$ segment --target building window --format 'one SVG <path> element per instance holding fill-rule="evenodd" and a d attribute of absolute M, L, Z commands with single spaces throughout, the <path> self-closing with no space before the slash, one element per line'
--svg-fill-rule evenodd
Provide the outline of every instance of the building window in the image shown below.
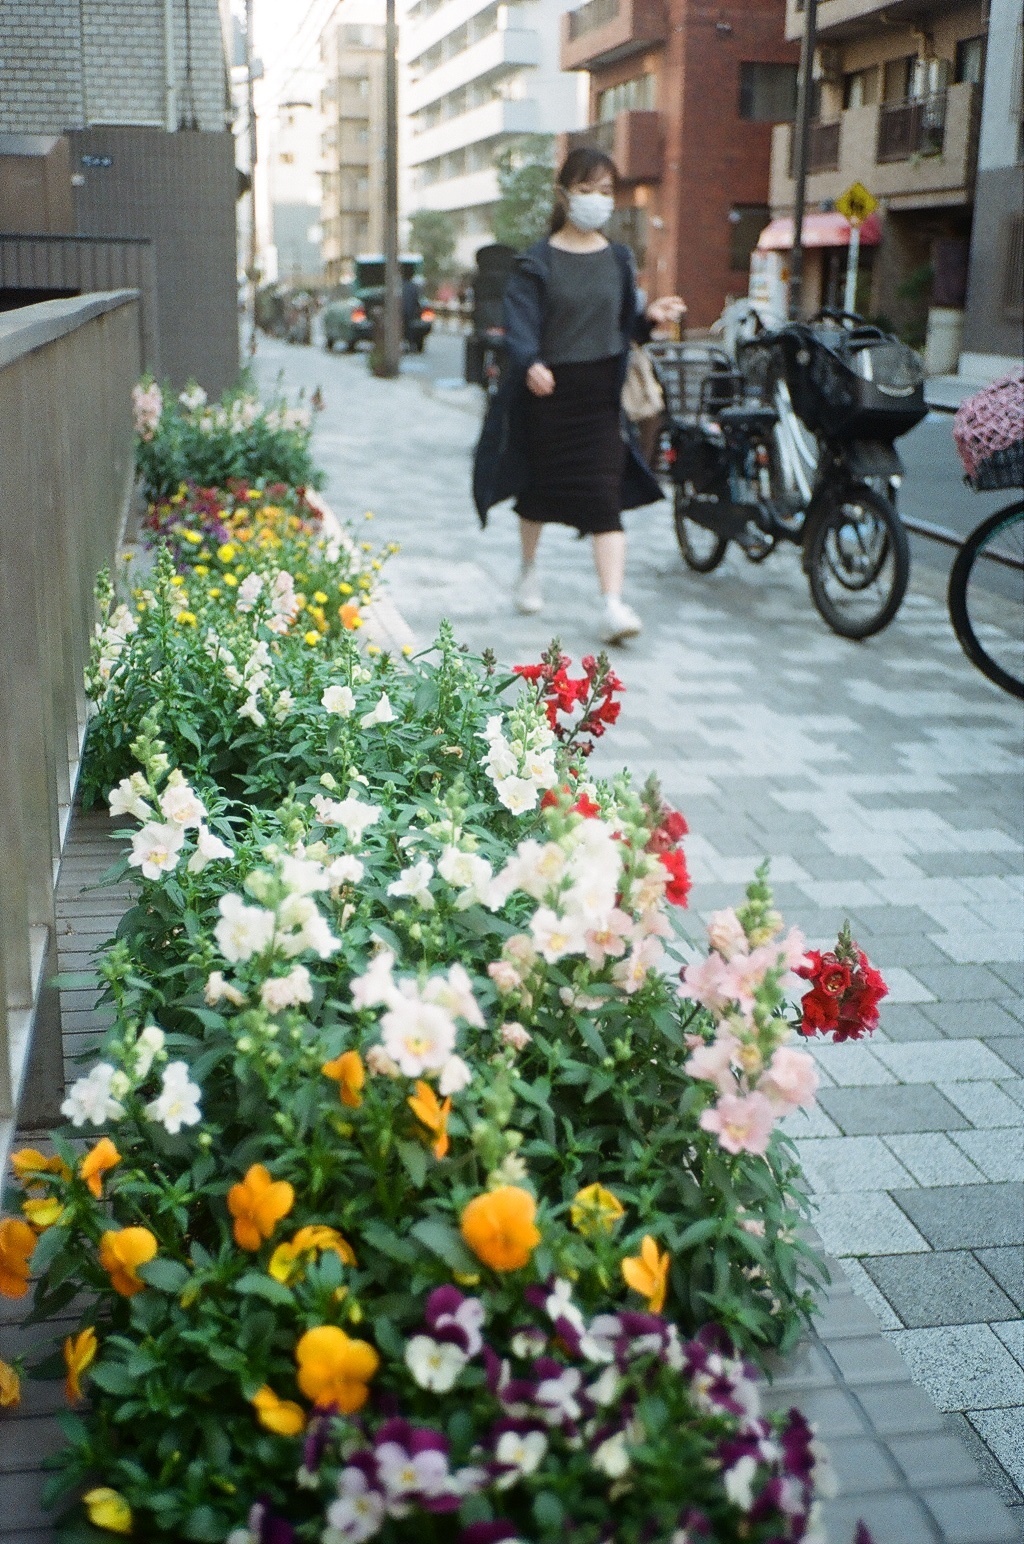
<path fill-rule="evenodd" d="M 633 110 L 652 110 L 655 105 L 655 76 L 651 73 L 646 73 L 627 80 L 597 93 L 597 121 L 604 122 L 612 120 L 620 111 Z"/>
<path fill-rule="evenodd" d="M 741 119 L 760 122 L 776 122 L 792 120 L 795 116 L 797 89 L 797 65 L 751 62 L 740 64 L 739 115 Z"/>
<path fill-rule="evenodd" d="M 984 74 L 985 54 L 985 37 L 983 35 L 961 40 L 956 44 L 955 67 L 955 82 L 981 85 Z"/>
<path fill-rule="evenodd" d="M 770 221 L 771 215 L 768 205 L 736 205 L 729 212 L 729 235 L 730 269 L 735 272 L 748 272 L 751 256 L 761 232 Z"/>
<path fill-rule="evenodd" d="M 883 100 L 889 103 L 906 101 L 910 94 L 910 86 L 914 67 L 917 61 L 915 56 L 903 56 L 887 61 L 884 66 L 883 77 Z"/>
<path fill-rule="evenodd" d="M 874 104 L 878 98 L 878 69 L 876 65 L 844 76 L 843 83 L 843 109 L 854 109 Z"/>

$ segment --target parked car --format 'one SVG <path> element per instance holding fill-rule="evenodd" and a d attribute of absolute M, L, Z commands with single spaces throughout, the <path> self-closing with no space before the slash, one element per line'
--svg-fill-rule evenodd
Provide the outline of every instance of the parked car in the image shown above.
<path fill-rule="evenodd" d="M 373 341 L 374 315 L 382 307 L 384 298 L 384 257 L 378 253 L 356 257 L 354 282 L 344 292 L 327 305 L 323 314 L 325 345 L 330 352 L 337 344 L 352 352 L 361 341 Z M 434 312 L 423 304 L 421 272 L 422 259 L 417 253 L 400 257 L 404 343 L 414 352 L 422 352 L 434 320 Z"/>

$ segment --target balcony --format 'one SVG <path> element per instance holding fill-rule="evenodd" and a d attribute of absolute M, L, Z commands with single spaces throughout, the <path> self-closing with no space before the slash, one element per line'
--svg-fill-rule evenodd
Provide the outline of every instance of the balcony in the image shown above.
<path fill-rule="evenodd" d="M 662 175 L 664 139 L 661 114 L 657 111 L 641 110 L 623 110 L 612 119 L 565 135 L 565 152 L 581 146 L 593 146 L 608 154 L 615 162 L 620 181 L 628 183 L 648 183 L 660 181 Z"/>
<path fill-rule="evenodd" d="M 816 126 L 811 139 L 807 192 L 809 206 L 836 199 L 854 181 L 860 181 L 876 196 L 895 209 L 968 203 L 972 195 L 977 155 L 979 94 L 976 86 L 960 82 L 937 96 L 910 103 L 878 104 L 844 110 L 835 124 Z M 784 123 L 773 130 L 770 200 L 773 211 L 790 209 L 793 203 L 792 126 Z"/>
<path fill-rule="evenodd" d="M 441 122 L 410 137 L 408 144 L 408 164 L 415 166 L 483 140 L 491 139 L 502 134 L 520 134 L 540 131 L 540 117 L 538 103 L 532 98 L 509 100 L 497 98 L 478 107 Z"/>
<path fill-rule="evenodd" d="M 564 71 L 586 70 L 593 71 L 664 43 L 668 34 L 664 0 L 588 0 L 585 4 L 561 16 L 560 68 Z"/>
<path fill-rule="evenodd" d="M 416 113 L 455 90 L 482 77 L 540 63 L 540 42 L 538 33 L 532 29 L 502 28 L 495 30 L 434 69 L 408 83 L 405 96 L 407 113 Z"/>
<path fill-rule="evenodd" d="M 873 34 L 877 37 L 883 27 L 927 25 L 928 19 L 957 8 L 961 0 L 819 0 L 817 27 L 819 38 L 828 43 L 844 41 Z M 804 0 L 787 0 L 786 10 L 785 35 L 788 40 L 798 40 L 803 34 L 805 7 Z"/>

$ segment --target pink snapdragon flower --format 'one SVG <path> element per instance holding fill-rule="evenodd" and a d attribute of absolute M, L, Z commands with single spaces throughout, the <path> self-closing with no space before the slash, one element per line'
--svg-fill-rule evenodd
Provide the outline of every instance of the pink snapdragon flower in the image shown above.
<path fill-rule="evenodd" d="M 788 1046 L 781 1046 L 775 1050 L 767 1071 L 759 1081 L 759 1089 L 777 1107 L 784 1111 L 813 1105 L 820 1078 L 812 1057 L 804 1051 Z"/>
<path fill-rule="evenodd" d="M 737 953 L 747 953 L 749 948 L 747 936 L 733 907 L 711 913 L 707 928 L 710 948 L 728 961 Z"/>
<path fill-rule="evenodd" d="M 700 1119 L 701 1128 L 717 1135 L 720 1144 L 726 1151 L 736 1154 L 743 1152 L 764 1156 L 776 1118 L 776 1112 L 771 1102 L 763 1093 L 754 1092 L 746 1095 L 723 1094 L 713 1108 L 704 1111 Z"/>
<path fill-rule="evenodd" d="M 710 1044 L 701 1044 L 693 1050 L 685 1064 L 685 1070 L 691 1077 L 712 1082 L 722 1095 L 736 1093 L 736 1081 L 733 1072 L 733 1060 L 739 1048 L 739 1041 L 731 1035 L 722 1035 Z"/>

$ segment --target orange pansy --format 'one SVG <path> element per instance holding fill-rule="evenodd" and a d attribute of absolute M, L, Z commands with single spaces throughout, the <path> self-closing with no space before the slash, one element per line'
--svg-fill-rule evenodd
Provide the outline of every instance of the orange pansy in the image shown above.
<path fill-rule="evenodd" d="M 460 1227 L 463 1240 L 481 1261 L 496 1271 L 507 1272 L 519 1269 L 528 1263 L 534 1250 L 541 1240 L 541 1235 L 535 1224 L 536 1203 L 532 1195 L 521 1187 L 505 1185 L 475 1197 L 463 1210 Z"/>
<path fill-rule="evenodd" d="M 157 1239 L 148 1229 L 140 1226 L 104 1232 L 100 1240 L 99 1261 L 108 1274 L 115 1291 L 125 1297 L 131 1297 L 144 1289 L 146 1284 L 137 1274 L 138 1267 L 153 1259 L 157 1252 Z"/>
<path fill-rule="evenodd" d="M 12 1298 L 20 1298 L 27 1293 L 30 1274 L 29 1264 L 37 1242 L 37 1235 L 25 1220 L 15 1218 L 0 1219 L 0 1295 Z"/>
<path fill-rule="evenodd" d="M 232 1186 L 227 1195 L 228 1209 L 234 1219 L 233 1232 L 236 1243 L 243 1249 L 253 1253 L 259 1249 L 263 1240 L 270 1238 L 278 1222 L 291 1210 L 295 1199 L 293 1186 L 286 1181 L 274 1181 L 266 1168 L 260 1164 L 253 1164 L 242 1181 Z"/>
<path fill-rule="evenodd" d="M 343 1053 L 337 1058 L 322 1065 L 321 1070 L 324 1075 L 339 1084 L 339 1095 L 342 1103 L 351 1108 L 358 1108 L 362 1101 L 361 1092 L 366 1080 L 365 1066 L 359 1053 L 352 1049 Z"/>
<path fill-rule="evenodd" d="M 258 1421 L 265 1429 L 282 1436 L 295 1436 L 304 1431 L 306 1424 L 306 1416 L 301 1407 L 295 1402 L 279 1398 L 269 1386 L 263 1386 L 252 1398 L 251 1402 L 254 1407 Z"/>
<path fill-rule="evenodd" d="M 23 1185 L 37 1182 L 37 1177 L 48 1175 L 56 1175 L 65 1180 L 70 1179 L 70 1171 L 63 1159 L 56 1155 L 47 1156 L 33 1148 L 24 1148 L 11 1155 L 11 1166 L 16 1177 Z"/>
<path fill-rule="evenodd" d="M 349 601 L 338 608 L 338 614 L 343 626 L 346 630 L 354 630 L 363 625 L 359 606 Z"/>
<path fill-rule="evenodd" d="M 353 1266 L 357 1264 L 355 1253 L 341 1234 L 329 1226 L 314 1224 L 299 1229 L 290 1241 L 278 1245 L 274 1250 L 268 1265 L 268 1273 L 281 1283 L 287 1283 L 299 1275 L 302 1258 L 318 1251 L 330 1250 L 336 1253 L 345 1265 Z"/>
<path fill-rule="evenodd" d="M 95 1331 L 92 1327 L 86 1327 L 78 1335 L 64 1339 L 63 1352 L 67 1373 L 65 1384 L 65 1391 L 69 1402 L 74 1403 L 81 1399 L 82 1395 L 80 1380 L 82 1375 L 95 1359 L 98 1347 L 98 1343 Z"/>
<path fill-rule="evenodd" d="M 30 1224 L 39 1231 L 43 1231 L 58 1221 L 63 1211 L 63 1205 L 59 1197 L 49 1196 L 47 1197 L 26 1199 L 22 1204 L 22 1210 Z"/>
<path fill-rule="evenodd" d="M 21 1385 L 19 1375 L 11 1365 L 0 1359 L 0 1408 L 13 1407 L 20 1403 L 21 1391 Z"/>
<path fill-rule="evenodd" d="M 660 1313 L 664 1305 L 667 1287 L 667 1276 L 671 1260 L 668 1252 L 662 1252 L 652 1236 L 644 1235 L 639 1256 L 624 1258 L 621 1263 L 622 1275 L 627 1285 L 647 1300 L 649 1310 L 653 1313 Z"/>
<path fill-rule="evenodd" d="M 96 1200 L 102 1197 L 102 1175 L 121 1162 L 121 1156 L 110 1138 L 102 1137 L 80 1163 L 79 1174 Z"/>
<path fill-rule="evenodd" d="M 416 1117 L 427 1129 L 435 1134 L 436 1138 L 431 1149 L 436 1159 L 444 1158 L 449 1149 L 449 1138 L 447 1128 L 448 1119 L 451 1111 L 451 1098 L 447 1097 L 442 1104 L 432 1087 L 424 1081 L 416 1081 L 414 1095 L 409 1097 L 407 1102 Z"/>
<path fill-rule="evenodd" d="M 313 1403 L 322 1406 L 336 1406 L 341 1414 L 350 1414 L 362 1407 L 368 1396 L 368 1383 L 379 1367 L 379 1356 L 373 1347 L 363 1340 L 351 1338 L 337 1326 L 323 1325 L 307 1331 L 297 1343 L 295 1354 L 299 1369 L 297 1378 L 300 1389 Z"/>

